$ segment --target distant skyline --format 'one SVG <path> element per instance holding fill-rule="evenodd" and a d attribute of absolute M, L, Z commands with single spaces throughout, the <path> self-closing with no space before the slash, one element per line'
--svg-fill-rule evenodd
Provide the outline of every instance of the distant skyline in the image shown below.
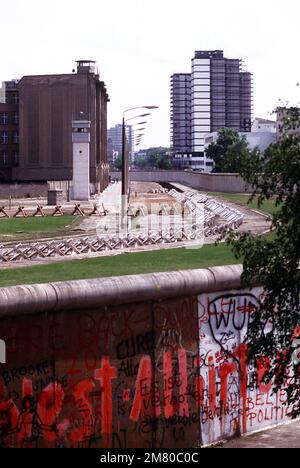
<path fill-rule="evenodd" d="M 1 5 L 1 31 L 2 39 L 0 81 L 20 78 L 24 75 L 39 74 L 71 73 L 77 59 L 95 59 L 100 70 L 101 79 L 105 81 L 111 100 L 108 109 L 108 128 L 121 122 L 123 110 L 140 105 L 157 105 L 161 108 L 152 112 L 140 149 L 152 146 L 170 146 L 170 76 L 177 72 L 190 72 L 192 58 L 196 50 L 224 50 L 225 57 L 232 58 L 242 57 L 254 79 L 254 117 L 272 118 L 271 113 L 278 104 L 288 101 L 292 106 L 299 102 L 300 65 L 298 55 L 300 5 L 293 0 L 283 2 L 267 0 L 254 0 L 246 3 L 239 0 L 213 0 L 205 4 L 198 0 L 188 0 L 184 3 L 179 0 L 111 0 L 107 2 L 96 0 L 80 0 L 42 2 L 38 0 L 14 0 L 13 5 L 7 2 Z"/>

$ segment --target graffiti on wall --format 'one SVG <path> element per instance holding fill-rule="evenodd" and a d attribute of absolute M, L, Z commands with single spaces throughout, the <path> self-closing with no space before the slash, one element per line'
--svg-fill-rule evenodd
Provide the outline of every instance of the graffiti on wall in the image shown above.
<path fill-rule="evenodd" d="M 261 306 L 261 289 L 255 289 L 250 292 L 246 291 L 206 294 L 155 303 L 145 303 L 83 311 L 63 312 L 54 314 L 9 318 L 0 321 L 0 331 L 6 342 L 10 359 L 8 363 L 0 368 L 0 447 L 112 447 L 116 448 L 137 447 L 193 447 L 200 442 L 206 444 L 225 437 L 258 429 L 285 420 L 287 416 L 286 395 L 284 389 L 274 396 L 271 383 L 267 385 L 263 379 L 269 364 L 263 356 L 255 366 L 247 364 L 245 338 L 252 314 L 259 313 Z"/>
<path fill-rule="evenodd" d="M 153 303 L 115 307 L 106 307 L 100 310 L 55 314 L 25 318 L 12 318 L 0 323 L 9 350 L 10 362 L 0 370 L 0 446 L 5 447 L 136 447 L 189 446 L 199 439 L 199 415 L 196 404 L 195 386 L 197 382 L 198 327 L 197 298 L 193 297 Z"/>
<path fill-rule="evenodd" d="M 266 384 L 264 378 L 270 367 L 270 363 L 268 359 L 262 356 L 256 363 L 247 364 L 247 353 L 246 336 L 251 319 L 254 314 L 260 313 L 262 306 L 262 291 L 259 287 L 250 291 L 242 291 L 202 295 L 199 299 L 199 330 L 201 335 L 199 350 L 201 368 L 200 373 L 202 385 L 208 389 L 203 399 L 210 415 L 202 424 L 202 438 L 205 443 L 210 443 L 216 440 L 235 435 L 253 431 L 285 421 L 288 417 L 289 409 L 286 404 L 287 396 L 284 389 L 274 394 L 272 382 Z M 272 331 L 272 324 L 264 323 L 263 331 L 268 332 Z"/>

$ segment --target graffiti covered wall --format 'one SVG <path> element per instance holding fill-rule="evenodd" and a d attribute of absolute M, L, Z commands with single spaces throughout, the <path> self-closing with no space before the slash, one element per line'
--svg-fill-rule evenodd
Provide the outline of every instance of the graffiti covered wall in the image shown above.
<path fill-rule="evenodd" d="M 233 291 L 219 292 L 212 294 L 204 294 L 199 297 L 199 329 L 200 339 L 199 344 L 200 386 L 202 393 L 202 416 L 201 423 L 202 440 L 206 445 L 218 440 L 263 429 L 263 428 L 282 423 L 288 419 L 289 409 L 286 404 L 287 396 L 284 388 L 274 394 L 272 383 L 265 384 L 264 377 L 270 366 L 268 359 L 262 356 L 256 364 L 247 364 L 247 348 L 245 340 L 252 314 L 260 313 L 261 308 L 262 288 L 255 288 L 250 291 Z"/>
<path fill-rule="evenodd" d="M 40 286 L 34 297 L 29 286 L 21 292 L 30 294 L 30 300 L 23 296 L 23 307 L 17 304 L 10 305 L 10 297 L 14 296 L 14 288 L 1 288 L 0 293 L 8 305 L 2 314 L 0 305 L 0 336 L 6 343 L 7 363 L 0 366 L 0 447 L 112 447 L 116 448 L 137 447 L 179 447 L 186 448 L 209 443 L 234 435 L 252 431 L 284 421 L 287 413 L 285 391 L 273 396 L 271 386 L 263 383 L 267 362 L 262 358 L 257 369 L 247 365 L 244 339 L 251 313 L 259 312 L 261 290 L 257 288 L 251 291 L 217 291 L 222 284 L 218 279 L 212 289 L 207 280 L 208 272 L 203 270 L 206 281 L 193 282 L 189 288 L 182 272 L 179 277 L 183 287 L 165 275 L 145 276 L 145 282 L 151 286 L 149 293 L 130 280 L 125 280 L 124 291 L 120 293 L 120 279 L 114 279 L 114 299 L 119 294 L 117 306 L 107 298 L 102 299 L 100 282 L 99 305 L 91 305 L 85 297 L 82 302 L 63 296 L 71 284 L 59 286 L 63 292 L 55 307 L 46 312 L 44 288 Z M 128 296 L 128 286 L 138 288 L 141 294 L 134 294 L 135 303 Z M 87 294 L 76 282 L 77 297 Z M 41 304 L 36 298 L 42 290 Z M 157 286 L 151 290 L 154 278 Z"/>
<path fill-rule="evenodd" d="M 197 370 L 195 366 L 198 346 L 197 325 L 197 298 L 190 297 L 158 303 L 111 307 L 96 310 L 38 316 L 7 319 L 1 323 L 1 334 L 7 345 L 8 365 L 0 367 L 1 382 L 0 397 L 0 433 L 2 446 L 33 447 L 133 447 L 190 446 L 199 439 L 199 418 L 194 398 L 189 398 L 189 385 L 193 385 Z"/>

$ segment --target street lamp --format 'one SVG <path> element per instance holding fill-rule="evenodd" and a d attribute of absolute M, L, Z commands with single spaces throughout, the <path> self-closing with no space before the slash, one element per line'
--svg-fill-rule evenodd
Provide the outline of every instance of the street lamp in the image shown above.
<path fill-rule="evenodd" d="M 147 117 L 151 113 L 142 114 L 125 120 L 125 114 L 134 110 L 144 109 L 149 110 L 157 109 L 159 106 L 140 106 L 128 109 L 123 112 L 122 127 L 122 197 L 128 197 L 128 191 L 129 187 L 128 180 L 128 154 L 126 150 L 126 122 L 142 117 Z"/>

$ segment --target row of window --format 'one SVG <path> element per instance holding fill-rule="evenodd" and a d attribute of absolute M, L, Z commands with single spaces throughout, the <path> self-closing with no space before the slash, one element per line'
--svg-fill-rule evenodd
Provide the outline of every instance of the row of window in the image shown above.
<path fill-rule="evenodd" d="M 10 116 L 8 112 L 0 112 L 0 125 L 7 125 L 10 123 L 17 125 L 19 124 L 19 113 L 17 112 L 12 113 Z"/>
<path fill-rule="evenodd" d="M 9 152 L 6 150 L 2 150 L 4 151 L 0 151 L 0 165 L 5 166 L 13 165 L 17 165 L 19 162 L 19 152 L 17 151 Z"/>
<path fill-rule="evenodd" d="M 7 93 L 6 96 L 6 101 L 4 101 L 8 104 L 18 104 L 19 102 L 19 94 L 17 93 L 12 93 L 14 94 Z"/>
<path fill-rule="evenodd" d="M 18 144 L 19 144 L 19 132 L 17 131 L 10 132 L 6 131 L 1 131 L 0 134 L 0 144 L 3 145 L 8 145 L 9 143 Z"/>

